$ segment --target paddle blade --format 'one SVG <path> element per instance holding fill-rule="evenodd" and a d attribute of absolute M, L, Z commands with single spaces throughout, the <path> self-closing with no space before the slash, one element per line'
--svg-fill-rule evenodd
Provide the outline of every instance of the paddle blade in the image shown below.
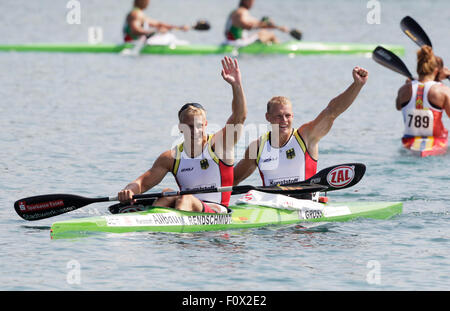
<path fill-rule="evenodd" d="M 301 31 L 296 29 L 292 29 L 289 33 L 294 39 L 295 37 L 295 39 L 300 41 L 302 38 L 302 33 Z"/>
<path fill-rule="evenodd" d="M 351 187 L 358 183 L 364 175 L 366 170 L 366 166 L 361 163 L 350 163 L 346 164 L 342 164 L 326 168 L 320 171 L 312 177 L 301 184 L 307 183 L 315 185 L 320 185 L 327 189 L 321 191 L 331 191 L 343 189 Z"/>
<path fill-rule="evenodd" d="M 199 20 L 193 27 L 193 29 L 201 31 L 205 31 L 210 29 L 211 27 L 209 22 L 205 20 Z"/>
<path fill-rule="evenodd" d="M 14 203 L 14 207 L 18 215 L 22 217 L 23 219 L 31 221 L 47 218 L 69 212 L 89 204 L 96 202 L 108 201 L 110 199 L 106 198 L 92 199 L 74 195 L 66 194 L 51 194 L 47 195 L 43 195 L 25 198 L 18 200 Z"/>
<path fill-rule="evenodd" d="M 401 28 L 405 34 L 419 46 L 422 47 L 423 45 L 427 45 L 431 47 L 432 47 L 432 44 L 429 38 L 425 32 L 422 28 L 414 19 L 409 16 L 406 16 L 401 20 L 400 25 Z"/>
<path fill-rule="evenodd" d="M 373 52 L 372 57 L 374 61 L 390 69 L 407 77 L 412 80 L 414 79 L 412 75 L 402 60 L 396 55 L 392 52 L 378 45 Z"/>

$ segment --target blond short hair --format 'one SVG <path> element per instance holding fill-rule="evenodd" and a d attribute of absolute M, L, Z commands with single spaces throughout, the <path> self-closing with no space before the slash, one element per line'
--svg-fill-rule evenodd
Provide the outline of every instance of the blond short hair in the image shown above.
<path fill-rule="evenodd" d="M 291 101 L 286 97 L 284 96 L 276 96 L 272 98 L 271 98 L 267 104 L 267 110 L 268 114 L 270 112 L 270 108 L 274 105 L 292 105 Z"/>
<path fill-rule="evenodd" d="M 184 117 L 186 114 L 193 115 L 202 115 L 206 120 L 206 114 L 205 110 L 192 106 L 190 106 L 185 109 L 179 114 L 179 118 L 180 124 L 184 118 Z"/>

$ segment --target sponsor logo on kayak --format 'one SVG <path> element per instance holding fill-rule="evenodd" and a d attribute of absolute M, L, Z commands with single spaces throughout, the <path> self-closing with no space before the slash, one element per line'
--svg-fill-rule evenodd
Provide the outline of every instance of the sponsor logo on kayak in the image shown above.
<path fill-rule="evenodd" d="M 301 218 L 306 219 L 313 219 L 322 218 L 323 216 L 323 211 L 321 210 L 302 210 L 301 213 Z"/>
<path fill-rule="evenodd" d="M 29 211 L 27 212 L 33 211 L 49 209 L 57 207 L 64 207 L 64 201 L 62 200 L 54 200 L 56 201 L 52 201 L 41 203 L 28 205 L 24 202 L 20 202 L 19 204 L 19 208 L 23 211 Z"/>
<path fill-rule="evenodd" d="M 158 214 L 153 214 L 134 216 L 106 216 L 107 226 L 147 226 L 181 226 L 186 225 L 190 226 L 195 225 L 208 225 L 231 224 L 231 214 L 210 214 L 190 216 L 180 216 L 175 213 L 156 213 Z"/>
<path fill-rule="evenodd" d="M 327 181 L 330 185 L 334 187 L 339 188 L 346 186 L 353 180 L 355 174 L 353 166 L 340 166 L 330 171 L 327 176 Z"/>

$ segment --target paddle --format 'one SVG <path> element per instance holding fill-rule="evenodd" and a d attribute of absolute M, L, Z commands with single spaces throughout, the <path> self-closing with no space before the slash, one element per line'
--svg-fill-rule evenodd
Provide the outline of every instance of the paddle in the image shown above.
<path fill-rule="evenodd" d="M 423 45 L 427 45 L 431 47 L 432 47 L 432 44 L 429 38 L 425 32 L 422 28 L 414 19 L 409 16 L 405 16 L 401 21 L 400 24 L 401 28 L 406 35 L 415 42 L 418 46 L 422 47 Z"/>
<path fill-rule="evenodd" d="M 128 55 L 135 56 L 139 55 L 146 43 L 148 38 L 152 36 L 154 34 L 153 33 L 146 36 L 143 35 L 139 37 L 139 38 L 132 48 L 127 48 L 121 51 L 122 56 L 123 55 Z M 205 20 L 199 20 L 189 28 L 195 30 L 200 31 L 206 31 L 210 29 L 211 27 L 209 22 Z M 172 29 L 179 30 L 183 29 L 183 27 L 181 26 L 176 26 Z"/>
<path fill-rule="evenodd" d="M 285 27 L 278 26 L 271 22 L 269 17 L 265 16 L 260 20 L 264 22 L 265 22 L 270 26 L 274 28 L 282 31 L 285 32 Z M 296 29 L 290 29 L 288 32 L 293 38 L 300 41 L 302 38 L 302 33 L 300 30 Z"/>
<path fill-rule="evenodd" d="M 280 185 L 264 187 L 244 186 L 234 186 L 232 194 L 240 194 L 253 190 L 286 195 L 295 195 L 304 193 L 323 192 L 338 190 L 348 188 L 353 186 L 359 182 L 365 174 L 366 168 L 364 164 L 358 163 L 351 163 L 347 164 L 342 164 L 333 166 L 323 169 L 310 178 L 301 182 L 284 185 Z M 109 207 L 109 211 L 113 214 L 134 211 L 139 211 L 143 209 L 138 206 L 141 205 L 152 205 L 155 200 L 149 200 L 147 195 L 138 195 L 133 197 L 139 200 L 133 206 L 128 203 L 122 204 L 122 203 L 113 205 Z M 318 189 L 314 190 L 316 186 Z"/>
<path fill-rule="evenodd" d="M 412 80 L 414 79 L 407 67 L 401 59 L 396 55 L 392 52 L 380 46 L 377 46 L 372 53 L 372 57 L 374 61 L 398 73 L 399 73 Z"/>
<path fill-rule="evenodd" d="M 289 194 L 294 194 L 309 193 L 321 191 L 329 191 L 347 188 L 352 186 L 357 183 L 361 179 L 365 172 L 365 168 L 364 164 L 353 163 L 349 164 L 337 165 L 322 170 L 306 181 L 282 186 L 281 185 L 262 187 L 248 185 L 228 187 L 222 187 L 198 190 L 177 191 L 135 195 L 132 199 L 143 199 L 192 194 L 220 192 L 225 192 L 232 191 L 232 194 L 241 194 L 253 190 L 261 191 L 270 193 Z M 113 201 L 118 201 L 117 197 L 88 198 L 76 195 L 66 194 L 49 194 L 25 198 L 18 200 L 14 203 L 14 207 L 18 215 L 24 219 L 29 221 L 47 218 L 69 212 L 90 204 L 95 203 Z"/>
<path fill-rule="evenodd" d="M 72 211 L 87 205 L 94 203 L 113 201 L 117 201 L 118 197 L 89 198 L 76 195 L 66 194 L 49 194 L 47 195 L 42 195 L 25 198 L 19 200 L 14 203 L 14 207 L 18 215 L 27 220 L 37 220 L 51 217 Z M 170 192 L 163 192 L 147 194 L 141 194 L 133 196 L 133 199 L 143 199 L 194 194 L 220 192 L 226 192 L 231 191 L 235 194 L 245 193 L 251 190 L 257 190 L 272 193 L 307 193 L 321 191 L 326 187 L 319 185 L 314 185 L 306 184 L 301 186 L 295 185 L 291 187 L 287 188 L 277 186 L 265 187 L 257 187 L 248 185 L 231 187 L 222 187 L 199 190 L 176 191 Z"/>
<path fill-rule="evenodd" d="M 427 45 L 431 47 L 432 47 L 432 45 L 431 41 L 426 33 L 423 29 L 414 19 L 409 16 L 405 16 L 402 20 L 401 19 L 400 26 L 404 33 L 420 47 Z M 447 76 L 447 79 L 450 80 L 450 76 Z"/>

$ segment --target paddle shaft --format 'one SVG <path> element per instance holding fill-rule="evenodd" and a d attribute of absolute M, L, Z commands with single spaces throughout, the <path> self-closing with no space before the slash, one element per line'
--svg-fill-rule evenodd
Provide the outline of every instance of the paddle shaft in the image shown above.
<path fill-rule="evenodd" d="M 14 203 L 14 207 L 18 215 L 24 219 L 30 221 L 44 219 L 66 213 L 80 208 L 93 203 L 112 201 L 118 201 L 117 197 L 88 198 L 80 196 L 68 194 L 50 194 L 25 198 L 18 200 Z M 284 189 L 277 187 L 264 187 L 246 186 L 224 187 L 190 190 L 165 192 L 133 195 L 133 199 L 156 198 L 194 194 L 221 192 L 227 192 L 231 191 L 234 194 L 238 194 L 245 193 L 251 190 L 256 190 L 274 193 L 309 193 L 324 190 L 325 186 L 305 184 L 307 185 L 297 186 L 288 189 Z"/>

